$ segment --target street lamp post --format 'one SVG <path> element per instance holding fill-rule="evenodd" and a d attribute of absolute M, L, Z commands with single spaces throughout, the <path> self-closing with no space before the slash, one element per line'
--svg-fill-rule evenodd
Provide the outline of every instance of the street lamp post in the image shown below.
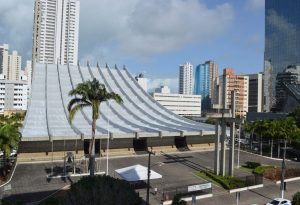
<path fill-rule="evenodd" d="M 240 142 L 241 128 L 241 123 L 239 126 L 238 142 L 238 146 L 237 161 L 237 168 L 240 168 Z"/>
<path fill-rule="evenodd" d="M 281 198 L 284 198 L 285 182 L 284 183 L 285 177 L 285 171 L 286 167 L 285 163 L 286 153 L 287 144 L 287 140 L 285 138 L 284 143 L 284 150 L 282 162 L 282 166 L 281 181 L 280 189 L 281 191 Z"/>
<path fill-rule="evenodd" d="M 151 159 L 151 155 L 155 155 L 155 152 L 152 152 L 152 150 L 150 151 L 148 151 L 148 161 L 147 176 L 147 191 L 146 200 L 146 204 L 149 205 L 149 198 L 150 182 L 150 174 L 151 172 L 150 167 Z"/>

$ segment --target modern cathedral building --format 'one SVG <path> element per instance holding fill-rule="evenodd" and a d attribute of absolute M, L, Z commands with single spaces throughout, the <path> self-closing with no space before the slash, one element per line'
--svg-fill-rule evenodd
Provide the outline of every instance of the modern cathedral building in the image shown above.
<path fill-rule="evenodd" d="M 50 152 L 52 148 L 56 151 L 69 150 L 82 150 L 88 147 L 89 140 L 91 137 L 91 108 L 85 108 L 76 114 L 74 121 L 71 125 L 68 120 L 68 115 L 67 106 L 71 98 L 68 94 L 76 85 L 90 79 L 95 78 L 105 85 L 109 92 L 113 91 L 121 96 L 123 100 L 123 104 L 118 104 L 113 101 L 105 102 L 101 104 L 100 117 L 97 121 L 96 134 L 96 145 L 101 141 L 102 147 L 106 147 L 106 142 L 109 135 L 110 143 L 110 148 L 134 148 L 134 150 L 145 150 L 149 147 L 162 146 L 187 147 L 192 144 L 213 143 L 214 141 L 215 126 L 207 124 L 195 122 L 175 114 L 165 108 L 157 102 L 148 94 L 141 87 L 125 68 L 123 69 L 103 67 L 96 67 L 73 65 L 45 64 L 36 64 L 33 74 L 31 100 L 26 116 L 22 133 L 22 141 L 20 147 L 20 152 Z"/>
<path fill-rule="evenodd" d="M 300 1 L 290 0 L 267 0 L 265 3 L 265 54 L 264 59 L 265 63 L 264 74 L 264 84 L 265 106 L 264 110 L 269 111 L 276 105 L 277 101 L 275 95 L 276 78 L 278 73 L 283 72 L 288 66 L 293 65 L 300 65 L 300 12 L 299 14 L 300 6 Z"/>

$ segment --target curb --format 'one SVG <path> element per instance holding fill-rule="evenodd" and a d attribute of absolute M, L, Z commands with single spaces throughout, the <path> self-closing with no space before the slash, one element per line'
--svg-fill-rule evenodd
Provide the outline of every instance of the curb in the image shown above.
<path fill-rule="evenodd" d="M 196 200 L 207 198 L 209 198 L 213 197 L 213 194 L 208 194 L 204 195 L 196 196 Z M 181 199 L 187 202 L 190 201 L 192 201 L 192 197 L 187 197 L 185 198 L 186 197 L 182 198 Z M 172 204 L 172 200 L 168 200 L 170 201 L 165 201 L 161 204 L 166 205 L 170 205 Z"/>

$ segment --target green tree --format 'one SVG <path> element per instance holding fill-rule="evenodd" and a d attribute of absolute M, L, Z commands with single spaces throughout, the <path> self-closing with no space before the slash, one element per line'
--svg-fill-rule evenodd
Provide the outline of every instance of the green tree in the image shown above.
<path fill-rule="evenodd" d="M 14 148 L 16 148 L 21 139 L 21 134 L 16 126 L 9 124 L 5 124 L 0 126 L 0 148 L 3 152 L 3 167 L 1 168 L 2 176 L 6 176 L 7 172 L 7 157 L 9 157 L 11 153 L 11 149 Z"/>
<path fill-rule="evenodd" d="M 76 87 L 69 92 L 69 95 L 75 97 L 69 102 L 68 106 L 69 116 L 69 120 L 72 124 L 72 122 L 76 113 L 80 110 L 86 107 L 92 107 L 92 137 L 90 141 L 89 154 L 90 176 L 94 176 L 95 164 L 95 138 L 96 122 L 99 117 L 100 113 L 100 104 L 105 101 L 107 101 L 111 99 L 116 101 L 118 104 L 123 102 L 120 96 L 113 92 L 107 92 L 105 85 L 100 83 L 95 77 L 92 81 L 87 81 L 83 83 L 79 83 Z"/>
<path fill-rule="evenodd" d="M 298 193 L 295 193 L 292 200 L 292 204 L 295 205 L 300 205 L 300 192 L 296 192 Z"/>
<path fill-rule="evenodd" d="M 296 124 L 298 127 L 299 129 L 300 127 L 300 106 L 297 106 L 293 112 L 288 115 L 294 119 Z"/>
<path fill-rule="evenodd" d="M 66 196 L 63 204 L 68 205 L 90 205 L 88 204 L 95 205 L 114 205 L 118 204 L 127 205 L 140 205 L 142 201 L 138 194 L 135 191 L 129 184 L 128 182 L 108 176 L 101 176 L 99 175 L 91 177 L 91 176 L 81 178 L 79 181 L 71 185 L 71 187 Z"/>

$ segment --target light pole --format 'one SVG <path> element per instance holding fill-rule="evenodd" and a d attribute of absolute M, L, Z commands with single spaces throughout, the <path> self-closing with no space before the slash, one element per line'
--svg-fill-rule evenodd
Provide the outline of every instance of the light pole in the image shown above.
<path fill-rule="evenodd" d="M 281 191 L 281 198 L 284 198 L 285 182 L 284 183 L 285 173 L 285 163 L 286 153 L 287 141 L 288 140 L 284 139 L 284 150 L 282 162 L 282 166 L 281 181 L 280 189 Z"/>
<path fill-rule="evenodd" d="M 241 128 L 241 123 L 239 126 L 238 142 L 238 146 L 237 161 L 237 168 L 241 167 L 240 166 L 240 142 Z"/>
<path fill-rule="evenodd" d="M 148 151 L 148 161 L 147 176 L 147 191 L 146 200 L 146 204 L 149 205 L 149 198 L 150 182 L 150 174 L 151 172 L 150 167 L 151 159 L 151 155 L 155 155 L 155 152 L 152 152 L 152 150 L 150 151 Z"/>
<path fill-rule="evenodd" d="M 108 120 L 107 127 L 107 154 L 106 152 L 107 156 L 107 162 L 106 169 L 107 167 L 106 174 L 107 176 L 108 174 L 108 166 L 109 152 L 109 140 L 110 136 L 109 127 L 109 115 L 108 113 L 107 120 Z M 108 103 L 108 112 L 109 114 L 109 110 L 110 106 L 109 101 L 107 101 Z"/>

